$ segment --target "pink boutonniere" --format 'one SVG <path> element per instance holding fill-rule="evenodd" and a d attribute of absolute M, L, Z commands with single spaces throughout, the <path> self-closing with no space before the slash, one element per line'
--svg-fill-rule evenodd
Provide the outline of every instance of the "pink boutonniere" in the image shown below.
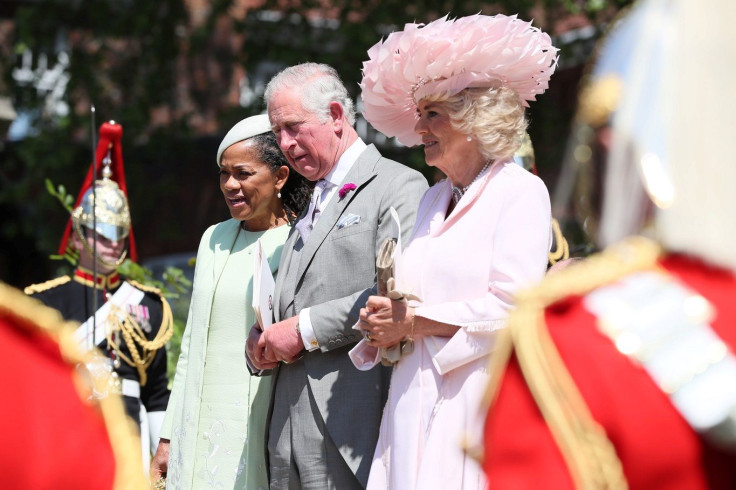
<path fill-rule="evenodd" d="M 340 199 L 344 198 L 347 193 L 355 189 L 356 189 L 356 185 L 353 183 L 347 183 L 339 190 L 338 194 Z"/>

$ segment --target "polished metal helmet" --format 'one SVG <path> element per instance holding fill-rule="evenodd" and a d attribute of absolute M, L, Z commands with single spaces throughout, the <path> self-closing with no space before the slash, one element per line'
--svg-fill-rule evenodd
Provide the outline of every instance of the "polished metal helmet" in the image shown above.
<path fill-rule="evenodd" d="M 131 225 L 131 220 L 127 198 L 116 182 L 109 178 L 109 166 L 103 168 L 103 179 L 95 181 L 94 193 L 91 187 L 86 191 L 77 207 L 72 214 L 72 221 L 75 229 L 79 231 L 81 226 L 94 230 L 99 234 L 112 241 L 120 241 L 128 237 Z"/>

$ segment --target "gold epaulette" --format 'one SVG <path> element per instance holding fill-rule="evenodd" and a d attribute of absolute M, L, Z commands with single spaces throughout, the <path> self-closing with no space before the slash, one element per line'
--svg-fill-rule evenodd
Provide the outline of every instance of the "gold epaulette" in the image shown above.
<path fill-rule="evenodd" d="M 613 445 L 607 437 L 603 428 L 596 422 L 556 348 L 544 319 L 544 308 L 568 296 L 580 296 L 637 271 L 655 268 L 661 250 L 655 243 L 641 237 L 634 237 L 552 275 L 547 276 L 538 286 L 521 292 L 516 297 L 516 308 L 510 315 L 508 327 L 500 331 L 491 361 L 491 378 L 484 405 L 491 409 L 511 355 L 515 354 L 526 383 L 562 454 L 577 489 L 626 489 L 627 484 L 620 461 Z"/>
<path fill-rule="evenodd" d="M 130 284 L 139 289 L 145 292 L 156 294 L 162 296 L 161 290 L 153 286 L 148 286 L 136 281 L 130 279 L 126 279 Z"/>
<path fill-rule="evenodd" d="M 27 286 L 24 290 L 25 295 L 30 295 L 42 292 L 64 284 L 71 280 L 69 276 L 62 276 L 57 278 L 49 280 L 45 282 L 31 285 Z"/>

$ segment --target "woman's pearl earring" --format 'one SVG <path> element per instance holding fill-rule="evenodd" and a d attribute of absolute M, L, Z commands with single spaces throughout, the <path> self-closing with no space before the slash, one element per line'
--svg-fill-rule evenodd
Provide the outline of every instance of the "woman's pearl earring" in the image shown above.
<path fill-rule="evenodd" d="M 281 198 L 281 193 L 280 190 L 277 194 L 277 198 L 281 199 L 279 198 Z"/>
<path fill-rule="evenodd" d="M 469 142 L 473 141 L 472 140 L 472 138 L 469 134 L 469 136 L 467 136 L 466 140 Z"/>

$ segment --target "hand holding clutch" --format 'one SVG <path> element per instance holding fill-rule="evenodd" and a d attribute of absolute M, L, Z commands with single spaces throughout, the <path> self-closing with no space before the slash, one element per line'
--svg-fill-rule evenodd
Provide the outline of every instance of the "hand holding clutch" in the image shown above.
<path fill-rule="evenodd" d="M 397 240 L 393 238 L 386 238 L 382 244 L 379 250 L 376 263 L 377 277 L 377 291 L 379 296 L 384 296 L 396 301 L 401 301 L 405 302 L 409 300 L 422 301 L 416 295 L 395 289 L 395 256 Z M 381 363 L 385 366 L 391 366 L 397 363 L 402 356 L 413 352 L 413 339 L 401 340 L 397 345 L 380 349 L 381 357 Z"/>

